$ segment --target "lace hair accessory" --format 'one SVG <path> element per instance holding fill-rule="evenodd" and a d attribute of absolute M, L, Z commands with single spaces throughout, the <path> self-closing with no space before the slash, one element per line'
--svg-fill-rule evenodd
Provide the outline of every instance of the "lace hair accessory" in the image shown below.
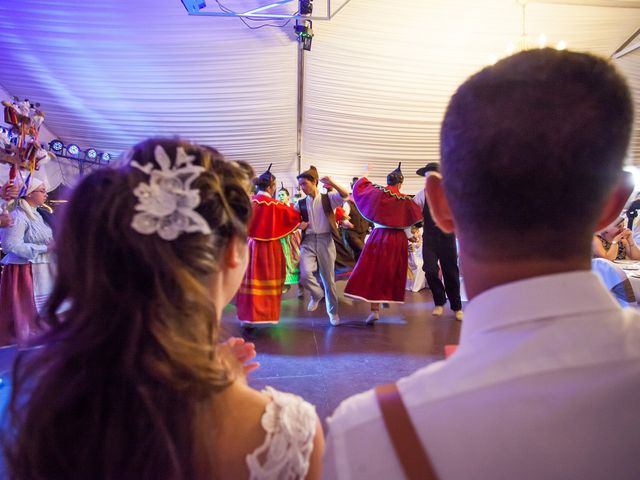
<path fill-rule="evenodd" d="M 139 202 L 134 207 L 137 212 L 132 219 L 131 226 L 136 232 L 145 235 L 151 235 L 156 233 L 164 240 L 173 240 L 183 233 L 199 232 L 205 234 L 212 234 L 211 230 L 206 220 L 194 210 L 200 203 L 200 195 L 199 190 L 191 188 L 192 182 L 204 171 L 204 167 L 192 164 L 196 156 L 186 154 L 184 147 L 178 147 L 174 167 L 171 166 L 171 160 L 162 146 L 156 145 L 154 152 L 155 159 L 160 169 L 151 164 L 141 165 L 135 161 L 131 161 L 131 166 L 140 170 L 150 176 L 149 182 L 141 182 L 133 191 Z"/>

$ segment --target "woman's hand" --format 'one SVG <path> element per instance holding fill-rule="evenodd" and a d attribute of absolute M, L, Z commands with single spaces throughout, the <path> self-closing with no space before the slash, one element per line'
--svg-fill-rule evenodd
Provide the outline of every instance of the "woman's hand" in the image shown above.
<path fill-rule="evenodd" d="M 308 222 L 306 222 L 302 221 L 299 226 L 300 229 L 305 231 L 308 226 Z"/>
<path fill-rule="evenodd" d="M 612 243 L 617 243 L 621 242 L 623 238 L 626 238 L 624 231 L 624 230 L 615 235 L 611 242 Z"/>
<path fill-rule="evenodd" d="M 17 198 L 20 190 L 18 186 L 14 184 L 14 182 L 10 180 L 4 184 L 0 188 L 0 197 L 4 200 L 9 201 Z"/>
<path fill-rule="evenodd" d="M 5 228 L 10 227 L 13 225 L 13 221 L 9 212 L 5 209 L 4 208 L 0 214 L 0 228 Z"/>
<path fill-rule="evenodd" d="M 227 341 L 222 344 L 222 347 L 228 351 L 242 366 L 243 370 L 246 375 L 258 368 L 259 368 L 260 364 L 252 361 L 256 356 L 255 344 L 251 342 L 245 342 L 244 338 L 236 337 L 230 337 Z"/>

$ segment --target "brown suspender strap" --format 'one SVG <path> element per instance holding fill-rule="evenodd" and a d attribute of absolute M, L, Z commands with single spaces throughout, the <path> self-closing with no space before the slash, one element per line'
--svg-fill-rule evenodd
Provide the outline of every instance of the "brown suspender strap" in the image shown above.
<path fill-rule="evenodd" d="M 376 397 L 381 410 L 386 428 L 393 445 L 396 454 L 403 468 L 407 480 L 437 480 L 436 474 L 415 430 L 395 383 L 376 386 L 375 391 Z"/>
<path fill-rule="evenodd" d="M 328 220 L 332 234 L 336 237 L 339 237 L 336 220 L 335 213 L 331 206 L 330 199 L 328 194 L 321 194 L 321 201 L 324 212 Z"/>

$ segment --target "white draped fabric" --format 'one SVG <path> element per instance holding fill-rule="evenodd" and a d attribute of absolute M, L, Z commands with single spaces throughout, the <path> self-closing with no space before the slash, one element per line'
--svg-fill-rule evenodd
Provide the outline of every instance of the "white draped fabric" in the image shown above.
<path fill-rule="evenodd" d="M 179 135 L 218 147 L 228 158 L 247 160 L 260 172 L 273 161 L 273 171 L 291 187 L 297 167 L 297 72 L 298 50 L 291 23 L 281 28 L 248 29 L 238 18 L 189 17 L 179 0 L 98 0 L 94 2 L 71 2 L 67 0 L 3 0 L 0 4 L 0 85 L 10 94 L 42 103 L 48 129 L 64 141 L 119 153 L 137 141 L 152 135 Z M 449 97 L 468 75 L 505 53 L 506 45 L 521 40 L 522 9 L 514 0 L 405 0 L 397 3 L 384 0 L 351 0 L 331 21 L 315 21 L 312 52 L 307 52 L 301 168 L 311 165 L 345 183 L 371 163 L 373 180 L 381 182 L 400 160 L 407 179 L 404 191 L 420 189 L 421 180 L 413 174 L 418 167 L 439 158 L 439 125 Z M 563 39 L 573 48 L 593 51 L 609 57 L 640 27 L 640 1 L 585 0 L 571 5 L 548 2 L 527 4 L 525 22 L 529 42 L 534 44 L 539 33 L 545 33 L 550 43 Z M 637 51 L 618 60 L 637 92 L 640 87 L 640 58 Z M 256 7 L 257 0 L 224 0 L 230 8 Z M 640 164 L 640 129 L 636 129 L 632 161 Z"/>

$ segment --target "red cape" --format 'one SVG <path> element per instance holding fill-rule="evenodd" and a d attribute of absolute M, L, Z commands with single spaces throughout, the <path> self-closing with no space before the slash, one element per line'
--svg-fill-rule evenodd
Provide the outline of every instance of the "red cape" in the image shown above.
<path fill-rule="evenodd" d="M 266 241 L 277 240 L 286 236 L 293 232 L 298 226 L 301 220 L 299 212 L 283 203 L 265 195 L 260 194 L 252 196 L 252 203 L 253 213 L 249 228 L 249 236 L 257 240 Z"/>
<path fill-rule="evenodd" d="M 407 228 L 421 221 L 423 217 L 421 208 L 413 201 L 411 196 L 400 193 L 396 186 L 383 187 L 372 183 L 366 177 L 362 177 L 353 185 L 353 200 L 362 216 L 371 222 L 391 228 Z"/>

